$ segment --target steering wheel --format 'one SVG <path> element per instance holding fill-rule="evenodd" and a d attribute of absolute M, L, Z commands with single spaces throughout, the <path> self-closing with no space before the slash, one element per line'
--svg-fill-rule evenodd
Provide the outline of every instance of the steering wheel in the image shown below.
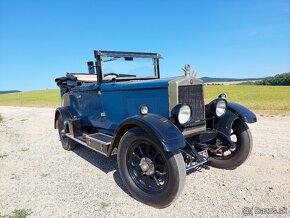
<path fill-rule="evenodd" d="M 119 77 L 119 74 L 113 73 L 108 73 L 103 75 L 105 76 L 103 77 L 110 76 L 114 76 Z"/>

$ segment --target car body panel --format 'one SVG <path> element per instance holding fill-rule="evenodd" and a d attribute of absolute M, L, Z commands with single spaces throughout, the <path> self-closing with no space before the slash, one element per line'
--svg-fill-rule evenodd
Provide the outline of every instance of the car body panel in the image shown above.
<path fill-rule="evenodd" d="M 97 128 L 100 131 L 108 134 L 113 135 L 115 130 L 122 121 L 129 117 L 140 114 L 140 107 L 143 105 L 147 105 L 150 113 L 157 114 L 164 117 L 169 118 L 169 110 L 168 106 L 169 102 L 168 93 L 168 81 L 173 79 L 161 79 L 159 80 L 136 81 L 130 82 L 108 83 L 104 83 L 100 85 L 95 84 L 77 87 L 78 88 L 73 88 L 71 92 L 64 95 L 64 106 L 72 106 L 77 112 L 81 118 L 81 121 L 84 126 L 93 127 Z"/>

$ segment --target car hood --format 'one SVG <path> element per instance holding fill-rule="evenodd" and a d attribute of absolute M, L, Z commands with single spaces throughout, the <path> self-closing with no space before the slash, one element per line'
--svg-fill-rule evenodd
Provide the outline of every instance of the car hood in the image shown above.
<path fill-rule="evenodd" d="M 130 81 L 113 83 L 103 83 L 101 86 L 101 90 L 103 91 L 107 91 L 130 90 L 158 89 L 167 88 L 170 81 L 175 80 L 179 77 L 170 77 L 172 78 L 167 78 L 151 80 L 145 80 L 133 81 L 135 80 Z"/>

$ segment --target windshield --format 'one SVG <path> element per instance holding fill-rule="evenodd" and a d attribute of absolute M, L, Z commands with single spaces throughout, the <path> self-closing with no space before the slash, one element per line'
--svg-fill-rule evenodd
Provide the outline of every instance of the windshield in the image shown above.
<path fill-rule="evenodd" d="M 152 58 L 120 57 L 102 57 L 102 68 L 104 76 L 105 77 L 109 75 L 112 76 L 116 75 L 116 79 L 127 78 L 155 78 L 154 61 L 154 59 Z"/>

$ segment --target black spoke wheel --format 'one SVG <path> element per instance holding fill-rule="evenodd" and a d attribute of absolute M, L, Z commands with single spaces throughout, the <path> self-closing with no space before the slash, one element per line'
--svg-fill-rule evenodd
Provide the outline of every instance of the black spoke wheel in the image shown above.
<path fill-rule="evenodd" d="M 119 144 L 118 151 L 118 165 L 121 178 L 134 198 L 146 204 L 159 208 L 165 207 L 171 204 L 178 196 L 181 192 L 185 181 L 186 172 L 183 158 L 180 152 L 165 152 L 162 147 L 155 142 L 145 131 L 139 128 L 133 128 L 124 134 Z"/>
<path fill-rule="evenodd" d="M 64 121 L 62 116 L 60 114 L 57 121 L 58 123 L 58 130 L 60 139 L 62 146 L 65 150 L 73 150 L 76 146 L 77 143 L 71 139 L 66 136 L 66 133 L 68 133 L 68 126 L 67 122 Z"/>
<path fill-rule="evenodd" d="M 216 153 L 211 153 L 209 160 L 209 164 L 214 167 L 224 169 L 235 169 L 246 161 L 250 154 L 252 149 L 253 143 L 252 136 L 250 131 L 247 125 L 242 121 L 238 119 L 233 122 L 232 129 L 230 138 L 231 140 L 231 145 L 221 139 L 217 139 L 216 143 L 218 148 Z"/>
<path fill-rule="evenodd" d="M 166 185 L 168 181 L 168 168 L 166 160 L 165 162 L 166 157 L 162 154 L 158 147 L 156 147 L 146 141 L 136 141 L 129 150 L 127 154 L 127 165 L 128 171 L 131 177 L 134 181 L 137 186 L 144 191 L 150 193 L 157 193 L 161 191 Z"/>

